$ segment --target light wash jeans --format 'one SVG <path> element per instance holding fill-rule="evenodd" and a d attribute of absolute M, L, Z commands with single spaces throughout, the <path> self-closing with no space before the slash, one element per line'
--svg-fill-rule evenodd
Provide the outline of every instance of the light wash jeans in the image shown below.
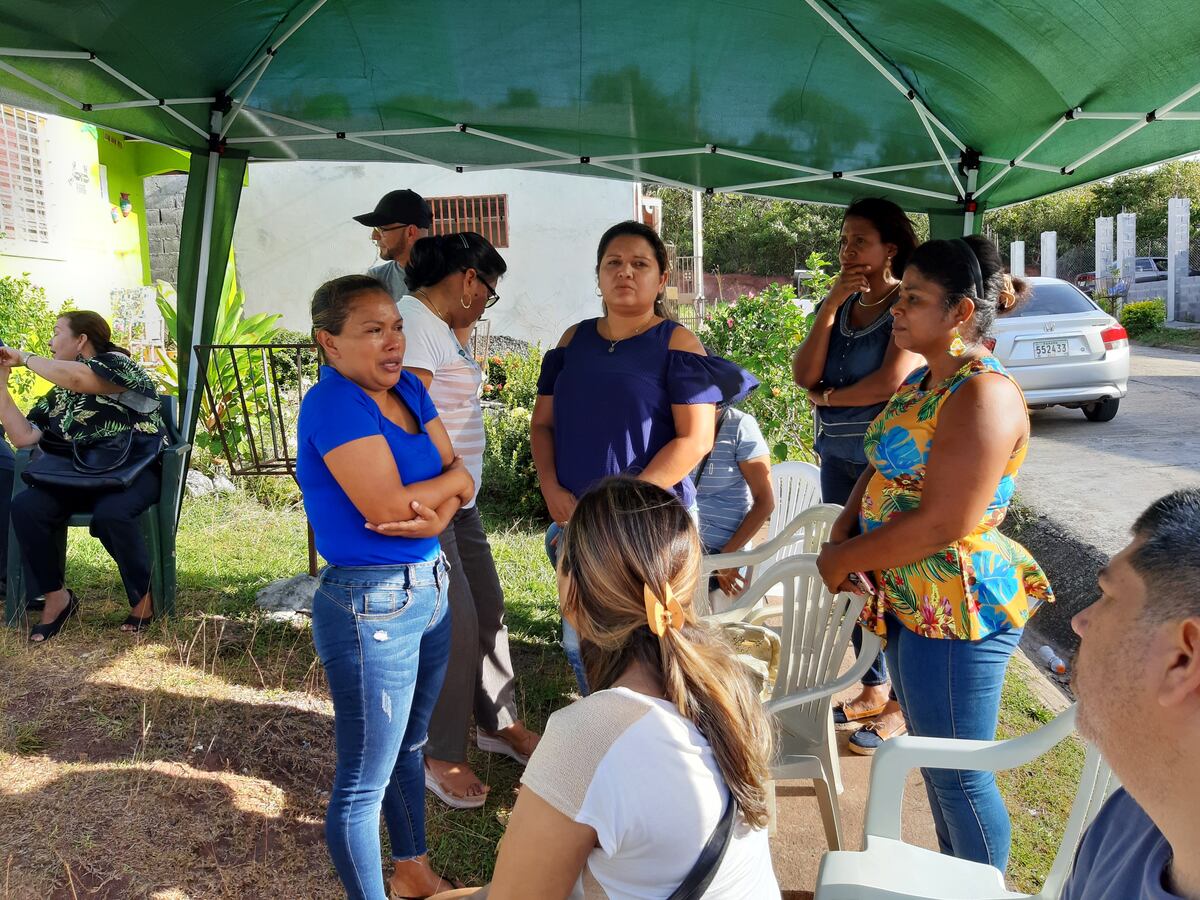
<path fill-rule="evenodd" d="M 911 735 L 981 740 L 994 740 L 1005 670 L 1022 634 L 1021 628 L 1006 628 L 978 641 L 927 638 L 904 627 L 897 618 L 888 613 L 886 657 L 892 683 Z M 922 768 L 941 852 L 955 857 L 992 865 L 1004 873 L 1010 852 L 1011 824 L 992 772 Z"/>
<path fill-rule="evenodd" d="M 354 900 L 386 900 L 380 862 L 379 816 L 382 808 L 394 860 L 412 859 L 425 853 L 423 746 L 433 708 L 440 692 L 448 658 L 451 631 L 446 592 L 448 579 L 444 560 L 409 565 L 352 567 L 331 566 L 323 570 L 313 606 L 313 639 L 328 679 L 335 714 L 336 768 L 326 821 L 326 837 L 330 854 L 348 897 Z"/>

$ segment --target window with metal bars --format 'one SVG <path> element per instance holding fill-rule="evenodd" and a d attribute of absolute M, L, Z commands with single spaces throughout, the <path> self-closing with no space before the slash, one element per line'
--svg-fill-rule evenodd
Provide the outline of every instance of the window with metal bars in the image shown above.
<path fill-rule="evenodd" d="M 478 232 L 497 248 L 508 247 L 507 195 L 485 195 L 477 196 L 439 197 L 427 198 L 433 213 L 432 234 L 444 234 L 469 231 Z"/>
<path fill-rule="evenodd" d="M 41 130 L 45 123 L 44 117 L 10 106 L 0 104 L 0 233 L 11 239 L 45 243 L 49 242 L 41 141 Z"/>

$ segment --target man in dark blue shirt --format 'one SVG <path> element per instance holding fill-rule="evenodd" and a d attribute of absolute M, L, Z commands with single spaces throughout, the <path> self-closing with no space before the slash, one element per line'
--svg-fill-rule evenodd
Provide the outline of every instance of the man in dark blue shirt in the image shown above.
<path fill-rule="evenodd" d="M 1078 729 L 1097 746 L 1124 786 L 1110 797 L 1082 839 L 1062 900 L 1200 900 L 1200 487 L 1161 497 L 1140 516 L 1133 528 L 1134 539 L 1100 574 L 1101 599 L 1075 616 L 1072 623 L 1081 640 L 1074 681 L 1078 702 Z"/>

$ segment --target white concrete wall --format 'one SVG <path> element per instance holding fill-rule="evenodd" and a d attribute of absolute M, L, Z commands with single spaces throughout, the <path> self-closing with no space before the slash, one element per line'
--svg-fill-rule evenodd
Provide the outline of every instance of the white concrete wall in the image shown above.
<path fill-rule="evenodd" d="M 143 283 L 138 226 L 139 210 L 114 222 L 110 214 L 110 203 L 102 190 L 95 129 L 68 119 L 48 116 L 42 131 L 43 180 L 49 241 L 45 243 L 11 239 L 0 240 L 0 275 L 20 276 L 26 272 L 33 283 L 44 288 L 50 309 L 57 310 L 69 299 L 77 309 L 87 309 L 110 315 L 112 290 L 140 287 Z"/>
<path fill-rule="evenodd" d="M 377 260 L 368 229 L 351 220 L 353 215 L 371 211 L 380 197 L 389 190 L 408 187 L 427 197 L 496 194 L 508 194 L 509 247 L 500 250 L 509 270 L 497 289 L 502 299 L 488 314 L 493 332 L 551 346 L 571 323 L 600 313 L 594 273 L 596 242 L 607 227 L 634 214 L 634 185 L 622 181 L 513 170 L 458 174 L 429 166 L 386 163 L 271 162 L 251 164 L 248 186 L 243 191 L 234 238 L 239 278 L 247 298 L 247 312 L 281 312 L 287 328 L 309 329 L 309 304 L 313 290 L 328 278 L 364 270 Z"/>

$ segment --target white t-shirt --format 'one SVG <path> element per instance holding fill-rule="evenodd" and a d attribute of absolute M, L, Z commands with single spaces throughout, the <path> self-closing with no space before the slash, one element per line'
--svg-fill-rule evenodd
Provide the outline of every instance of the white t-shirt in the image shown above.
<path fill-rule="evenodd" d="M 599 691 L 553 714 L 523 776 L 522 783 L 569 818 L 596 830 L 599 846 L 591 852 L 571 900 L 664 900 L 687 876 L 719 820 L 730 795 L 709 744 L 692 722 L 682 717 L 671 703 L 622 688 Z M 750 827 L 739 815 L 725 858 L 705 895 L 706 900 L 778 900 L 780 892 L 772 867 L 766 830 Z"/>
<path fill-rule="evenodd" d="M 461 456 L 478 489 L 481 485 L 485 436 L 480 399 L 483 376 L 481 368 L 462 347 L 448 325 L 415 297 L 407 294 L 397 302 L 397 308 L 404 321 L 404 329 L 407 343 L 403 363 L 406 368 L 424 369 L 433 373 L 429 393 L 451 440 L 455 453 Z M 467 506 L 474 505 L 474 497 Z"/>

